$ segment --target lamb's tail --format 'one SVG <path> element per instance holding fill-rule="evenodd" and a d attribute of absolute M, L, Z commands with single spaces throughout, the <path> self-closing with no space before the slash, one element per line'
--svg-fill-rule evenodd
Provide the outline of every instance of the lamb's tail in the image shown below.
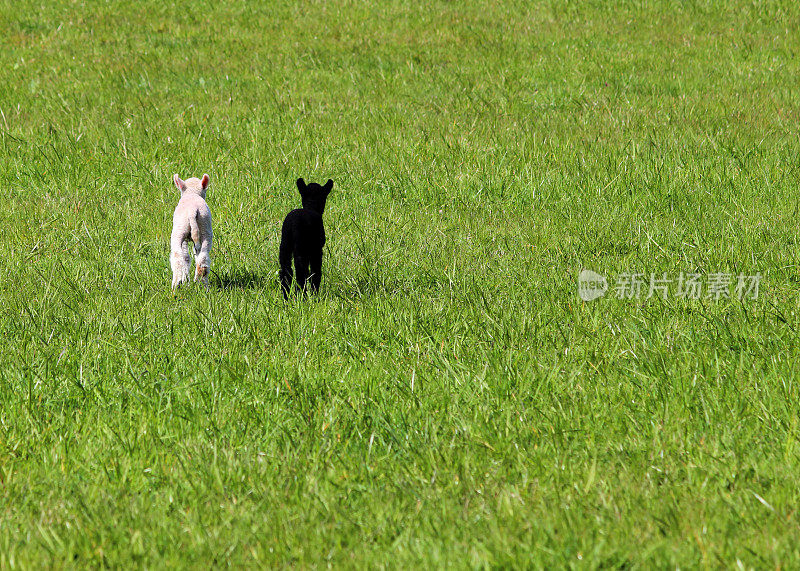
<path fill-rule="evenodd" d="M 197 220 L 197 216 L 196 214 L 189 217 L 189 222 L 191 239 L 194 245 L 195 254 L 199 254 L 201 246 L 200 231 L 199 226 Z"/>

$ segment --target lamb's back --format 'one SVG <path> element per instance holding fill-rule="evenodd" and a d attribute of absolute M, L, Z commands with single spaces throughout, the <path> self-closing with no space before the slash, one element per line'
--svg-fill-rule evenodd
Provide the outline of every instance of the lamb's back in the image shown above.
<path fill-rule="evenodd" d="M 312 210 L 300 208 L 290 211 L 285 218 L 282 229 L 282 236 L 291 240 L 296 250 L 303 252 L 309 252 L 321 249 L 325 242 L 325 234 L 322 216 L 318 213 Z"/>
<path fill-rule="evenodd" d="M 174 221 L 192 218 L 208 218 L 210 221 L 211 215 L 210 210 L 205 200 L 199 195 L 192 193 L 188 193 L 182 196 L 174 212 Z"/>

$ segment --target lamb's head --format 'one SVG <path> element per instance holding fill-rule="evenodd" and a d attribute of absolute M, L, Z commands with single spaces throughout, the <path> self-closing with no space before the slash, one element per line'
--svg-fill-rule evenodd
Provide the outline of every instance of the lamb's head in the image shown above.
<path fill-rule="evenodd" d="M 205 173 L 201 179 L 193 177 L 186 180 L 181 179 L 178 174 L 174 174 L 173 179 L 175 184 L 180 191 L 182 196 L 186 193 L 192 193 L 200 195 L 201 197 L 205 199 L 207 188 L 209 184 L 209 176 Z"/>
<path fill-rule="evenodd" d="M 333 181 L 329 179 L 325 185 L 320 185 L 316 183 L 306 184 L 302 178 L 297 179 L 297 186 L 301 196 L 302 207 L 317 212 L 322 215 L 324 211 L 326 200 L 333 187 Z"/>

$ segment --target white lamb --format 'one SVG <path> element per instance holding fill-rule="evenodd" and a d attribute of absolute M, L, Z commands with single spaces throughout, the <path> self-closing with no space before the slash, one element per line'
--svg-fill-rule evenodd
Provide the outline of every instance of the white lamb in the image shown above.
<path fill-rule="evenodd" d="M 175 184 L 181 192 L 181 197 L 174 212 L 170 261 L 173 274 L 172 287 L 173 291 L 179 288 L 181 284 L 188 281 L 191 265 L 187 241 L 191 240 L 194 244 L 196 268 L 194 281 L 202 280 L 207 290 L 209 286 L 210 257 L 213 235 L 211 213 L 205 199 L 206 192 L 209 182 L 209 176 L 205 173 L 201 179 L 191 178 L 184 181 L 176 173 L 173 178 Z"/>

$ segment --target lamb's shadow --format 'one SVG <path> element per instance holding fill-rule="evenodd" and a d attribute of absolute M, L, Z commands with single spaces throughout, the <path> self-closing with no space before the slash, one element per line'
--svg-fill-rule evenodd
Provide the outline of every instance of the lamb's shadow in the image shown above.
<path fill-rule="evenodd" d="M 219 273 L 212 271 L 212 286 L 222 290 L 239 289 L 263 289 L 267 287 L 275 286 L 277 283 L 276 277 L 260 274 L 244 269 L 237 269 L 224 273 Z"/>

